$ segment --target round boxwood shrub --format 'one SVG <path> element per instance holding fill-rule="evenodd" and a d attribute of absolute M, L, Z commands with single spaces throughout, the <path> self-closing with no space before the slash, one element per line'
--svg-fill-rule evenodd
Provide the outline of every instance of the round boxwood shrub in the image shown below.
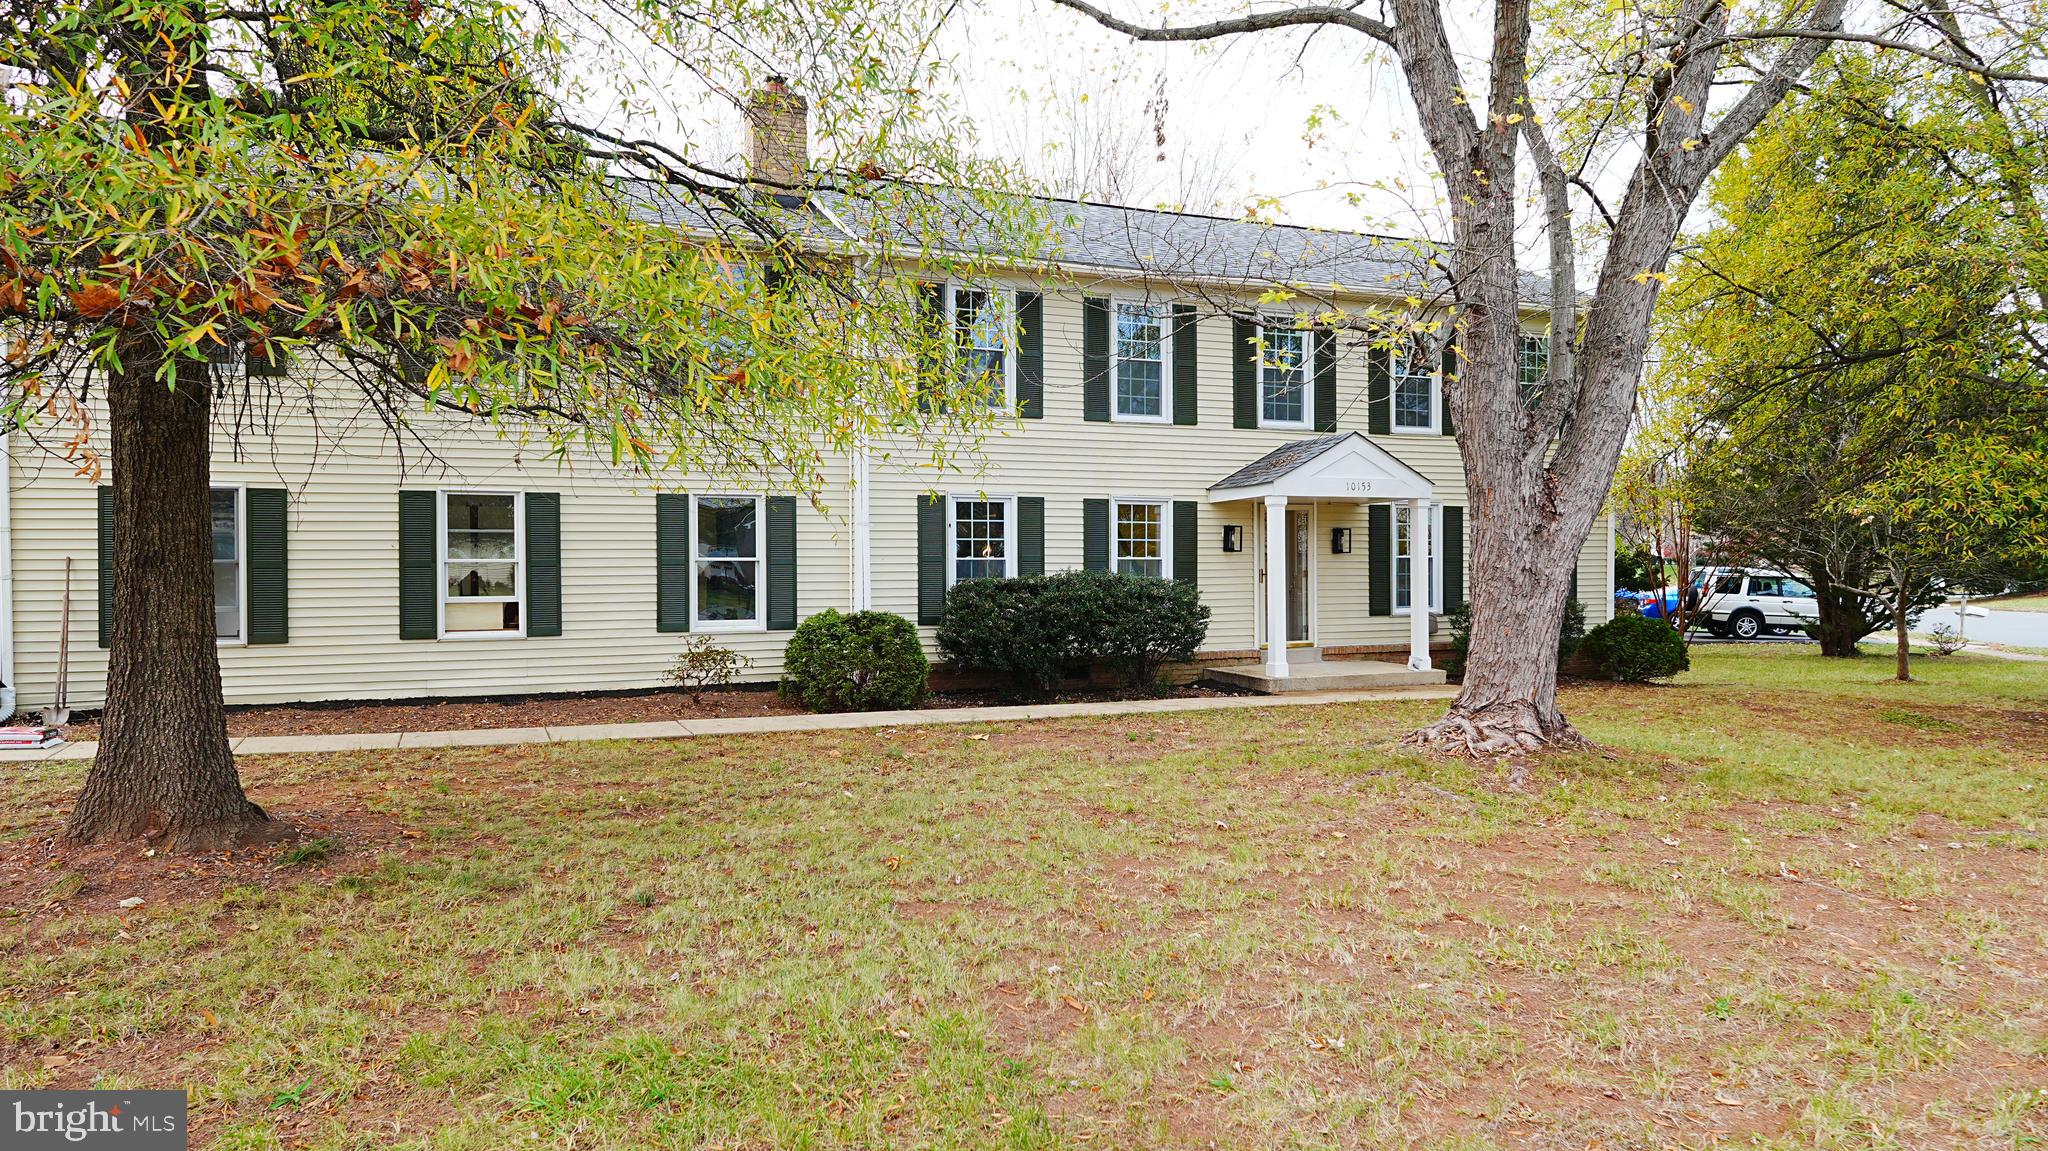
<path fill-rule="evenodd" d="M 784 695 L 817 712 L 888 710 L 917 707 L 927 699 L 930 669 L 914 624 L 900 616 L 881 611 L 863 611 L 846 614 L 829 609 L 807 618 L 793 633 L 784 653 L 785 673 L 780 685 Z"/>
<path fill-rule="evenodd" d="M 1672 676 L 1690 668 L 1687 645 L 1677 630 L 1664 620 L 1640 615 L 1617 615 L 1614 619 L 1589 631 L 1580 648 L 1607 678 L 1627 682 L 1640 682 Z"/>

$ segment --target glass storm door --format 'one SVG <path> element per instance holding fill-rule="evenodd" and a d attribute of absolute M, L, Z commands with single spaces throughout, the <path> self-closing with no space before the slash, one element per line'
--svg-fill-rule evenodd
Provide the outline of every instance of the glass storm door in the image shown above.
<path fill-rule="evenodd" d="M 1312 560 L 1312 516 L 1308 509 L 1296 510 L 1291 508 L 1285 511 L 1288 535 L 1286 585 L 1287 619 L 1287 638 L 1290 643 L 1305 643 L 1311 640 L 1312 598 L 1310 588 L 1310 567 Z"/>

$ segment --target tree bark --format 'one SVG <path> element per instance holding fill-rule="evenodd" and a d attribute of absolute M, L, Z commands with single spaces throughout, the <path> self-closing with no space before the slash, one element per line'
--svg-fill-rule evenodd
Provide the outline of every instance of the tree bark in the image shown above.
<path fill-rule="evenodd" d="M 1909 683 L 1912 679 L 1910 667 L 1909 626 L 1910 608 L 1906 577 L 1901 573 L 1895 585 L 1895 601 L 1893 607 L 1893 618 L 1896 639 L 1895 668 L 1896 680 Z"/>
<path fill-rule="evenodd" d="M 1869 619 L 1864 609 L 1861 596 L 1838 585 L 1808 578 L 1815 591 L 1817 616 L 1812 632 L 1824 657 L 1835 658 L 1855 658 L 1862 655 L 1857 643 L 1871 631 Z"/>
<path fill-rule="evenodd" d="M 210 850 L 237 845 L 266 831 L 267 816 L 242 790 L 227 738 L 216 643 L 211 545 L 210 470 L 210 368 L 204 361 L 180 358 L 170 379 L 156 376 L 166 353 L 154 333 L 137 333 L 119 342 L 121 368 L 109 375 L 107 402 L 112 441 L 113 530 L 112 591 L 109 664 L 98 751 L 64 833 L 74 842 L 118 841 L 145 834 L 175 850 Z"/>

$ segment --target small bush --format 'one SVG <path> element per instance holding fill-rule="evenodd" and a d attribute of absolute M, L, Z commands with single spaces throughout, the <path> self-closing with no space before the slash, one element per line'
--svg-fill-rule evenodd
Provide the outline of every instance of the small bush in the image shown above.
<path fill-rule="evenodd" d="M 1927 636 L 1932 656 L 1945 657 L 1953 655 L 1967 647 L 1969 641 L 1959 634 L 1956 628 L 1945 623 L 1938 623 L 1927 629 Z"/>
<path fill-rule="evenodd" d="M 903 617 L 881 611 L 864 611 L 847 614 L 830 609 L 807 618 L 795 631 L 785 649 L 785 674 L 780 686 L 783 695 L 818 713 L 902 709 L 920 706 L 927 699 L 930 668 L 914 625 Z"/>
<path fill-rule="evenodd" d="M 709 636 L 695 635 L 685 641 L 681 651 L 662 678 L 685 689 L 693 702 L 699 702 L 704 688 L 727 686 L 743 671 L 753 664 L 749 657 L 722 647 Z"/>
<path fill-rule="evenodd" d="M 1607 678 L 1625 682 L 1641 682 L 1675 675 L 1689 667 L 1689 655 L 1683 638 L 1674 627 L 1660 619 L 1637 616 L 1619 616 L 1585 635 L 1582 649 Z"/>
<path fill-rule="evenodd" d="M 1469 605 L 1460 605 L 1457 609 L 1447 614 L 1444 620 L 1451 650 L 1442 664 L 1447 676 L 1462 676 L 1469 651 L 1470 615 Z M 1560 666 L 1578 651 L 1586 634 L 1584 606 L 1576 597 L 1567 597 L 1560 623 L 1558 643 L 1558 662 Z"/>
<path fill-rule="evenodd" d="M 963 582 L 949 591 L 938 630 L 938 645 L 955 667 L 1000 674 L 1012 695 L 1037 699 L 1053 692 L 1070 671 L 1096 662 L 1110 667 L 1127 686 L 1154 687 L 1163 664 L 1192 658 L 1205 638 L 1209 612 L 1193 586 L 1156 578 L 1101 572 L 1064 572 L 1052 576 Z"/>

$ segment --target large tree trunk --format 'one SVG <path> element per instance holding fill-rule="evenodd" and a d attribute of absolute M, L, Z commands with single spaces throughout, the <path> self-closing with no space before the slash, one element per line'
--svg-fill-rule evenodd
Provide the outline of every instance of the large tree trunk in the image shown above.
<path fill-rule="evenodd" d="M 1860 597 L 1848 589 L 1815 579 L 1812 583 L 1816 597 L 1817 618 L 1812 631 L 1823 656 L 1833 658 L 1854 658 L 1862 655 L 1858 643 L 1871 630 Z"/>
<path fill-rule="evenodd" d="M 121 369 L 110 374 L 107 397 L 112 443 L 113 528 L 112 603 L 110 660 L 98 751 L 66 828 L 66 837 L 79 842 L 120 840 L 147 834 L 175 850 L 209 850 L 238 844 L 266 830 L 267 816 L 242 791 L 226 733 L 216 642 L 210 524 L 210 369 L 205 362 L 180 358 L 173 383 L 156 377 L 165 349 L 153 335 L 138 334 L 120 342 Z"/>

